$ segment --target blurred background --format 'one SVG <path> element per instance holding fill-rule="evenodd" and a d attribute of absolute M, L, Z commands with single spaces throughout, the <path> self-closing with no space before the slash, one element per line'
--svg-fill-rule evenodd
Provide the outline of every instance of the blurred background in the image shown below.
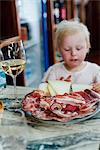
<path fill-rule="evenodd" d="M 100 1 L 98 0 L 0 0 L 0 44 L 3 44 L 5 41 L 10 42 L 12 38 L 17 39 L 15 38 L 19 37 L 22 39 L 24 46 L 26 54 L 26 63 L 24 72 L 21 73 L 17 78 L 17 85 L 22 86 L 29 86 L 35 88 L 40 84 L 42 78 L 44 73 L 48 68 L 48 67 L 57 62 L 62 61 L 62 59 L 60 55 L 54 46 L 54 40 L 56 28 L 57 24 L 61 21 L 66 19 L 68 20 L 73 19 L 82 22 L 87 25 L 88 28 L 91 34 L 91 49 L 86 59 L 89 61 L 94 62 L 100 65 L 100 41 L 99 43 L 100 35 Z M 12 84 L 12 78 L 6 75 L 6 80 L 8 85 Z"/>

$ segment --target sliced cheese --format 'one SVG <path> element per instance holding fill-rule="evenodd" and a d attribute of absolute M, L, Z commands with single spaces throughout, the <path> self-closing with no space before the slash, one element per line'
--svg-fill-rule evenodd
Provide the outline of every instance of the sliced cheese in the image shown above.
<path fill-rule="evenodd" d="M 56 93 L 57 94 L 61 94 L 61 95 L 65 93 L 69 93 L 69 91 L 71 83 L 69 82 L 58 80 L 49 80 L 48 83 Z"/>
<path fill-rule="evenodd" d="M 52 88 L 52 86 L 48 84 L 48 89 L 51 96 L 53 96 L 57 95 L 56 91 Z"/>
<path fill-rule="evenodd" d="M 69 82 L 58 80 L 48 80 L 48 83 L 41 83 L 39 86 L 39 90 L 45 91 L 43 92 L 50 94 L 48 95 L 54 96 L 58 94 L 58 95 L 62 95 L 66 93 L 68 93 L 69 95 L 71 82 Z M 92 86 L 91 85 L 83 84 L 72 84 L 72 88 L 73 92 L 85 91 L 83 90 L 87 89 L 92 89 Z"/>
<path fill-rule="evenodd" d="M 84 91 L 86 89 L 90 89 L 91 90 L 92 89 L 92 85 L 82 84 L 72 84 L 72 88 L 73 92 Z"/>
<path fill-rule="evenodd" d="M 42 83 L 40 84 L 38 89 L 44 91 L 45 93 L 49 93 L 48 87 L 48 83 Z"/>

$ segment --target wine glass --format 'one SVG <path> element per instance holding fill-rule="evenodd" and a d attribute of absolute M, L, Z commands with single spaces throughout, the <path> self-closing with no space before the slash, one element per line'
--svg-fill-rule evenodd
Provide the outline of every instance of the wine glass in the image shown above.
<path fill-rule="evenodd" d="M 17 75 L 19 75 L 24 69 L 26 60 L 24 47 L 23 46 L 22 40 L 18 40 L 5 44 L 7 46 L 3 46 L 0 50 L 0 65 L 2 69 L 6 74 L 11 76 L 13 80 L 14 88 L 14 100 L 11 104 L 10 106 L 11 108 L 13 107 L 17 107 L 19 100 L 18 102 L 16 87 L 16 79 Z"/>

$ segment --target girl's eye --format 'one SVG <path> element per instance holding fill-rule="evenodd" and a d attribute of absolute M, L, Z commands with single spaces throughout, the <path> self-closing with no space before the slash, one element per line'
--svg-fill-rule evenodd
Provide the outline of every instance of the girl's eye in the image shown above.
<path fill-rule="evenodd" d="M 82 49 L 82 47 L 80 47 L 75 49 L 79 50 L 78 51 Z"/>
<path fill-rule="evenodd" d="M 71 49 L 69 48 L 63 50 L 67 51 L 71 51 Z"/>

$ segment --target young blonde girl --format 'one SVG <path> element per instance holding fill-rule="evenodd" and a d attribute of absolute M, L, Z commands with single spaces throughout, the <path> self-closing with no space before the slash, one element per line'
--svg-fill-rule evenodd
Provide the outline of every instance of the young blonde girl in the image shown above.
<path fill-rule="evenodd" d="M 86 84 L 93 85 L 93 90 L 99 93 L 100 93 L 100 66 L 97 65 L 97 64 L 86 61 L 85 60 L 87 53 L 89 53 L 90 43 L 90 34 L 87 28 L 84 24 L 74 21 L 67 21 L 65 20 L 61 22 L 58 25 L 56 32 L 56 46 L 57 50 L 59 50 L 64 61 L 56 64 L 48 68 L 47 72 L 46 72 L 42 81 L 44 82 L 48 80 L 52 80 L 61 79 L 66 80 L 70 75 L 72 78 L 72 82 L 75 83 L 82 84 Z"/>

